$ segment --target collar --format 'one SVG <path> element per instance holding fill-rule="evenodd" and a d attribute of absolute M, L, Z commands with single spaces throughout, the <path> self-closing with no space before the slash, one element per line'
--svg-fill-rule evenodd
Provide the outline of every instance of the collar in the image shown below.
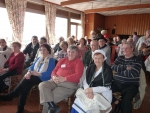
<path fill-rule="evenodd" d="M 99 49 L 102 49 L 106 47 L 107 46 L 106 43 L 103 47 L 99 47 Z"/>

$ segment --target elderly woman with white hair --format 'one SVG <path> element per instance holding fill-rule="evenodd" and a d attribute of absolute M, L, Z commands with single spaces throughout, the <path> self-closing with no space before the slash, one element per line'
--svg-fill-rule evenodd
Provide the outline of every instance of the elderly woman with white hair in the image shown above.
<path fill-rule="evenodd" d="M 78 89 L 76 93 L 76 98 L 72 107 L 71 113 L 99 113 L 104 110 L 105 112 L 106 113 L 110 111 L 111 109 L 112 93 L 111 88 L 112 80 L 113 76 L 111 68 L 105 61 L 107 58 L 104 51 L 102 50 L 95 50 L 92 56 L 93 60 L 94 60 L 94 64 L 89 66 L 86 71 L 86 77 L 84 81 L 83 82 L 83 89 L 81 88 Z"/>

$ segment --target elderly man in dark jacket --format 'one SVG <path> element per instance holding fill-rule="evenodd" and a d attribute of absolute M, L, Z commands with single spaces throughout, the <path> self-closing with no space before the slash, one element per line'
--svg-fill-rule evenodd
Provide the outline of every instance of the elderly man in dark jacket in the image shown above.
<path fill-rule="evenodd" d="M 36 56 L 37 51 L 39 48 L 38 37 L 36 36 L 32 36 L 32 42 L 27 45 L 23 51 L 24 54 L 29 56 L 27 58 L 27 60 L 26 58 L 24 69 L 28 68 L 34 60 L 35 58 L 35 54 Z"/>

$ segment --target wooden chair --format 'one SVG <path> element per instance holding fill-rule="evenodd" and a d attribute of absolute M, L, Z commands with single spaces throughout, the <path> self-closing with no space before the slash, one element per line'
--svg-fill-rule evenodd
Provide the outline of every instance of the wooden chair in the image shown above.
<path fill-rule="evenodd" d="M 68 113 L 70 113 L 72 102 L 71 100 L 75 94 L 72 94 L 71 96 L 67 98 L 67 100 L 64 99 L 64 101 L 68 103 Z M 39 104 L 39 110 L 41 110 L 41 106 L 43 106 Z"/>
<path fill-rule="evenodd" d="M 8 82 L 9 84 L 8 93 L 10 93 L 11 89 L 12 88 L 17 85 L 18 85 L 18 84 L 22 78 L 23 77 L 22 74 L 16 74 L 16 75 L 8 77 L 8 80 L 4 82 Z"/>
<path fill-rule="evenodd" d="M 72 104 L 71 98 L 72 99 L 74 97 L 75 93 L 73 94 L 69 97 L 68 98 L 67 103 L 68 101 L 68 113 L 70 113 L 71 108 Z"/>

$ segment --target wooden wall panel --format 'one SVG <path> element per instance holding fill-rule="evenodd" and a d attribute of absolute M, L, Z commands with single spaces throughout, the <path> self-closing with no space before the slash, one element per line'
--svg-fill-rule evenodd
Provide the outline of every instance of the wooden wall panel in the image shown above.
<path fill-rule="evenodd" d="M 105 19 L 105 29 L 108 29 L 108 33 L 110 37 L 112 37 L 115 35 L 112 35 L 112 30 L 115 23 L 116 25 L 116 36 L 117 34 L 122 35 L 132 35 L 132 34 L 135 30 L 138 34 L 139 35 L 145 35 L 145 31 L 149 29 L 150 29 L 150 14 L 129 14 L 131 15 L 127 14 L 129 15 L 124 15 L 110 16 L 106 16 Z"/>
<path fill-rule="evenodd" d="M 92 14 L 86 14 L 85 17 L 85 36 L 88 36 L 88 38 L 92 37 L 90 35 L 90 31 L 93 30 L 94 30 L 94 13 Z"/>
<path fill-rule="evenodd" d="M 90 32 L 93 30 L 97 32 L 98 30 L 98 28 L 104 28 L 105 26 L 105 17 L 102 15 L 96 13 L 92 13 L 90 14 L 86 14 L 85 17 L 85 36 L 88 36 L 88 38 L 91 38 Z"/>
<path fill-rule="evenodd" d="M 103 28 L 104 30 L 105 22 L 105 17 L 102 15 L 96 13 L 94 16 L 94 31 L 98 32 L 98 28 Z"/>

